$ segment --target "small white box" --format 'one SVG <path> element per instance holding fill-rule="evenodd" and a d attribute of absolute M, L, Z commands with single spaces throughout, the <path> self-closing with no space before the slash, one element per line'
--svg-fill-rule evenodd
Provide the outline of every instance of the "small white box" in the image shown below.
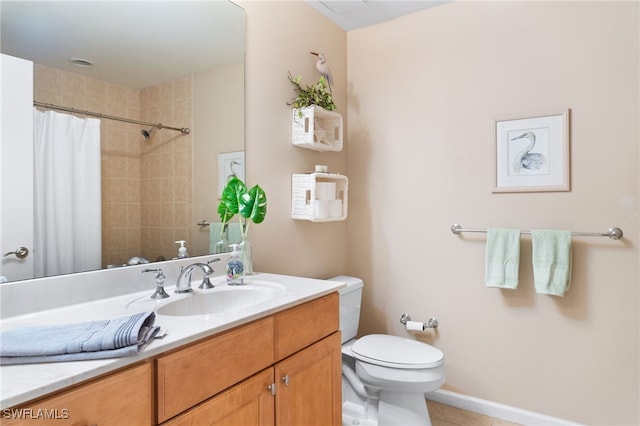
<path fill-rule="evenodd" d="M 293 145 L 318 151 L 341 151 L 343 144 L 343 120 L 341 114 L 334 111 L 328 111 L 316 105 L 298 109 L 293 109 L 292 116 L 292 143 Z"/>
<path fill-rule="evenodd" d="M 309 173 L 307 174 L 294 174 L 292 177 L 292 219 L 299 219 L 308 220 L 316 222 L 345 220 L 347 216 L 348 202 L 348 178 L 343 175 L 328 173 Z M 319 184 L 326 182 L 335 183 L 334 200 L 318 200 L 317 189 Z"/>

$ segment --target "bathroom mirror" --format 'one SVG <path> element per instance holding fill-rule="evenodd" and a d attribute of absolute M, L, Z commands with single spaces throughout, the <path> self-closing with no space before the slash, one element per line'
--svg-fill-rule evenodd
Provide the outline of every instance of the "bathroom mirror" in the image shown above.
<path fill-rule="evenodd" d="M 141 132 L 146 126 L 102 120 L 102 127 L 109 126 L 108 136 L 127 131 L 126 143 L 140 144 L 140 155 L 161 153 L 160 168 L 166 168 L 178 161 L 177 157 L 188 157 L 183 166 L 191 169 L 191 174 L 178 180 L 183 186 L 178 190 L 176 181 L 164 181 L 158 188 L 174 191 L 173 197 L 186 202 L 175 208 L 168 202 L 151 206 L 133 215 L 140 227 L 139 248 L 126 247 L 111 251 L 110 258 L 104 255 L 116 241 L 123 241 L 138 232 L 130 226 L 131 219 L 124 213 L 110 217 L 107 202 L 113 198 L 104 192 L 114 168 L 105 163 L 103 145 L 102 178 L 102 267 L 123 265 L 136 255 L 151 260 L 174 258 L 178 252 L 175 240 L 186 240 L 190 256 L 208 254 L 210 245 L 209 227 L 205 223 L 217 222 L 218 166 L 229 158 L 244 159 L 244 83 L 245 11 L 228 0 L 204 1 L 97 1 L 87 2 L 65 1 L 9 1 L 1 0 L 1 53 L 33 61 L 35 72 L 49 69 L 62 72 L 63 77 L 74 74 L 124 87 L 126 94 L 139 91 L 141 97 L 151 97 L 166 89 L 168 82 L 188 81 L 191 86 L 191 103 L 183 107 L 188 114 L 174 114 L 176 122 L 165 122 L 141 111 L 140 121 L 192 129 L 189 136 L 163 129 L 146 141 Z M 76 108 L 115 116 L 124 116 L 109 110 L 95 111 L 96 107 L 80 101 Z M 142 182 L 137 196 L 157 198 L 157 194 Z M 93 61 L 93 67 L 77 67 L 70 62 L 71 57 Z M 68 107 L 76 107 L 74 100 L 64 96 L 54 103 Z M 168 215 L 173 217 L 173 224 L 166 226 L 158 222 Z M 139 174 L 140 181 L 151 167 L 141 164 Z M 61 85 L 68 85 L 72 78 L 65 78 Z M 120 226 L 120 220 L 128 222 L 127 228 Z M 117 158 L 112 164 L 123 164 Z"/>

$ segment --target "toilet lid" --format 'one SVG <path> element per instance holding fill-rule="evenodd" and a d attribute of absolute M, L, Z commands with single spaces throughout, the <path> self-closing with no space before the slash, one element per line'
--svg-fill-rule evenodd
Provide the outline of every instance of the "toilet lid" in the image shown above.
<path fill-rule="evenodd" d="M 431 368 L 441 365 L 443 362 L 444 355 L 442 351 L 434 347 L 424 343 L 396 336 L 377 334 L 365 336 L 357 340 L 351 348 L 353 355 L 356 359 L 378 365 L 396 368 L 414 369 Z"/>

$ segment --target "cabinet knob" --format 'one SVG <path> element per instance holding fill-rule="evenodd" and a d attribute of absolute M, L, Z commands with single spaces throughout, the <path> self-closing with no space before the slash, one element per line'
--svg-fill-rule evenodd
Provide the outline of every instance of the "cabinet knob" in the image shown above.
<path fill-rule="evenodd" d="M 276 385 L 277 384 L 273 383 L 269 385 L 268 384 L 267 389 L 271 392 L 272 396 L 275 396 L 276 392 Z"/>
<path fill-rule="evenodd" d="M 284 385 L 288 387 L 290 382 L 290 378 L 289 375 L 286 375 L 282 377 L 282 381 L 284 384 Z"/>

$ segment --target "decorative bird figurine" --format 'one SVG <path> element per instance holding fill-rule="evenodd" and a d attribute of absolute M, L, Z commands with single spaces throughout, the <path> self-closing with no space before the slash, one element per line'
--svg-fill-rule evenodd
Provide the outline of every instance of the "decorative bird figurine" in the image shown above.
<path fill-rule="evenodd" d="M 529 152 L 535 147 L 536 137 L 532 131 L 527 131 L 521 135 L 511 139 L 510 141 L 514 141 L 520 139 L 529 139 L 529 143 L 527 147 L 518 154 L 516 156 L 514 162 L 513 167 L 516 172 L 520 172 L 523 168 L 529 170 L 538 170 L 544 165 L 546 160 L 543 154 Z"/>
<path fill-rule="evenodd" d="M 316 68 L 321 75 L 324 76 L 328 84 L 330 93 L 331 93 L 331 87 L 334 83 L 332 75 L 330 68 L 326 64 L 326 57 L 323 53 L 309 52 L 319 58 L 316 62 Z"/>

